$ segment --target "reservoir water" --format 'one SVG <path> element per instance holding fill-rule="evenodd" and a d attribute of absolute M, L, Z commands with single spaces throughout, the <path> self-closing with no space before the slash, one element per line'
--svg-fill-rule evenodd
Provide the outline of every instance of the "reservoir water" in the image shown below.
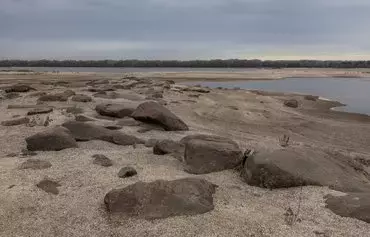
<path fill-rule="evenodd" d="M 199 84 L 213 88 L 219 87 L 230 88 L 239 87 L 243 89 L 248 89 L 269 91 L 276 92 L 291 92 L 315 95 L 346 104 L 347 106 L 335 108 L 337 110 L 348 112 L 367 114 L 370 115 L 370 78 L 293 78 L 288 78 L 288 79 L 265 81 L 249 81 L 215 82 L 203 82 L 191 83 L 194 84 Z"/>

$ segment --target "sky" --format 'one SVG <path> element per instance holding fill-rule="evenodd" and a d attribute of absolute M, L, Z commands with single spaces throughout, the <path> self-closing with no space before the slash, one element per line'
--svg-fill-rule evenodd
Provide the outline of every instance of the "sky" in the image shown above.
<path fill-rule="evenodd" d="M 167 60 L 212 59 L 216 58 L 223 59 L 237 58 L 244 59 L 289 59 L 370 60 L 370 0 L 0 0 L 0 59 L 154 59 Z"/>

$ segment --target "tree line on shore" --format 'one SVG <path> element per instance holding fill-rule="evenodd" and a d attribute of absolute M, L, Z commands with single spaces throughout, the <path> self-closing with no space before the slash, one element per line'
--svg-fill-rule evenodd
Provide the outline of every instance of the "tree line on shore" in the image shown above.
<path fill-rule="evenodd" d="M 257 59 L 250 60 L 232 59 L 226 60 L 217 59 L 213 60 L 191 60 L 187 61 L 169 60 L 0 60 L 0 67 L 182 67 L 205 68 L 370 68 L 370 60 L 366 61 L 338 61 L 302 60 L 255 60 Z"/>

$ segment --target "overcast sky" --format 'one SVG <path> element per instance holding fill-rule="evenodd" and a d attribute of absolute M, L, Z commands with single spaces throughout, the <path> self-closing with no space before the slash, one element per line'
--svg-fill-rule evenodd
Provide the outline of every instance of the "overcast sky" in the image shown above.
<path fill-rule="evenodd" d="M 55 59 L 182 59 L 238 58 L 283 59 L 370 59 L 370 0 L 0 0 L 0 58 L 38 59 L 42 58 Z"/>

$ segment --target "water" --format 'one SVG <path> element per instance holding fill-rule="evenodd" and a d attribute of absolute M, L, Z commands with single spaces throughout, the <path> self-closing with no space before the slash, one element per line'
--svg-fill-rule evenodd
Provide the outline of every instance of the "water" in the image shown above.
<path fill-rule="evenodd" d="M 246 81 L 224 82 L 207 82 L 193 83 L 214 88 L 219 87 L 230 88 L 239 87 L 243 89 L 252 89 L 276 92 L 292 92 L 315 95 L 340 102 L 347 105 L 344 107 L 335 108 L 337 110 L 349 112 L 366 114 L 370 115 L 370 78 L 361 78 L 363 79 L 355 78 L 288 78 L 290 79 L 267 81 Z"/>
<path fill-rule="evenodd" d="M 93 67 L 0 67 L 0 71 L 3 70 L 23 70 L 21 69 L 30 70 L 36 72 L 51 72 L 55 71 L 64 72 L 83 72 L 106 73 L 124 73 L 147 72 L 208 72 L 212 71 L 215 72 L 248 72 L 256 70 L 261 70 L 254 68 L 171 68 L 158 68 L 160 67 L 152 68 L 141 68 L 137 67 L 129 68 L 131 67 L 119 68 L 115 68 Z"/>

